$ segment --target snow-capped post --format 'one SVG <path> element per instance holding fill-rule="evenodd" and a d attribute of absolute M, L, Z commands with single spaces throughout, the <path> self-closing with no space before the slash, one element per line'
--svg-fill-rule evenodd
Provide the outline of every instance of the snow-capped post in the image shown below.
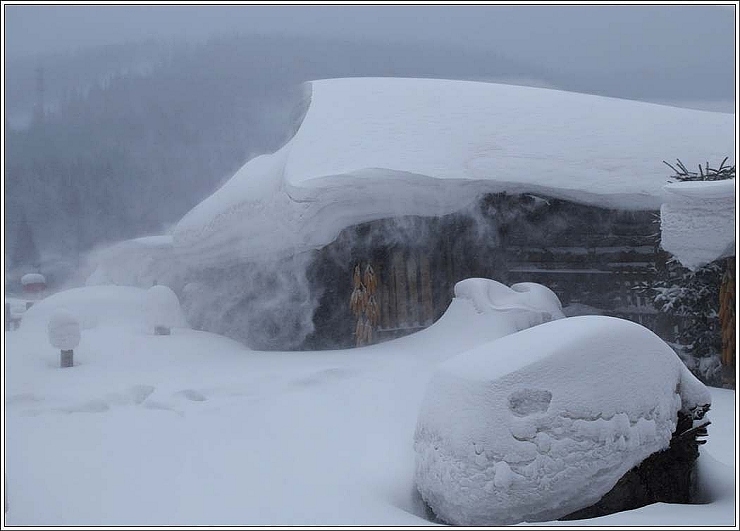
<path fill-rule="evenodd" d="M 64 311 L 58 311 L 49 319 L 48 328 L 49 340 L 52 346 L 61 350 L 60 367 L 65 368 L 73 366 L 73 350 L 78 346 L 80 339 L 80 326 L 78 320 L 72 315 Z"/>
<path fill-rule="evenodd" d="M 146 299 L 146 307 L 148 322 L 155 335 L 170 335 L 172 326 L 177 326 L 177 318 L 180 314 L 180 305 L 177 295 L 168 287 L 164 285 L 155 285 L 147 290 Z"/>

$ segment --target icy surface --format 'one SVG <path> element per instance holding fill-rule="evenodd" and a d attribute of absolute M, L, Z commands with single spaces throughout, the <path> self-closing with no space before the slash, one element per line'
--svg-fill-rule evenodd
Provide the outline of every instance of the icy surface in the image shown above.
<path fill-rule="evenodd" d="M 601 316 L 581 316 L 552 321 L 496 340 L 442 362 L 430 381 L 420 411 L 415 436 L 416 484 L 425 500 L 442 520 L 457 525 L 495 525 L 553 520 L 594 503 L 613 487 L 621 476 L 651 454 L 668 446 L 680 410 L 712 402 L 708 390 L 684 367 L 672 349 L 646 328 L 626 320 Z"/>
<path fill-rule="evenodd" d="M 420 405 L 437 363 L 515 330 L 502 312 L 478 313 L 470 300 L 456 298 L 442 319 L 424 331 L 396 340 L 349 351 L 293 352 L 256 352 L 218 335 L 178 328 L 169 336 L 154 336 L 143 329 L 130 301 L 143 299 L 144 290 L 100 286 L 59 294 L 55 300 L 93 307 L 101 317 L 98 326 L 86 329 L 75 353 L 75 371 L 58 371 L 59 353 L 48 342 L 45 319 L 40 333 L 6 332 L 3 352 L 4 386 L 5 467 L 9 508 L 4 521 L 5 526 L 59 526 L 248 525 L 431 526 L 414 486 L 413 436 Z M 708 443 L 700 448 L 699 475 L 706 497 L 702 505 L 653 505 L 596 519 L 567 522 L 548 521 L 549 526 L 736 526 L 735 391 L 713 388 Z M 516 477 L 499 464 L 499 485 Z"/>
<path fill-rule="evenodd" d="M 48 321 L 48 335 L 50 344 L 54 347 L 61 350 L 72 350 L 77 347 L 80 341 L 80 325 L 77 319 L 69 311 L 57 310 Z"/>
<path fill-rule="evenodd" d="M 461 209 L 485 192 L 532 192 L 596 205 L 629 209 L 659 209 L 666 172 L 662 159 L 683 158 L 716 159 L 733 152 L 734 116 L 546 89 L 476 82 L 401 78 L 353 78 L 312 81 L 310 106 L 295 136 L 279 151 L 250 160 L 225 185 L 187 214 L 172 231 L 176 256 L 206 263 L 231 259 L 253 260 L 268 255 L 295 253 L 329 244 L 345 226 L 398 215 L 441 216 Z"/>
<path fill-rule="evenodd" d="M 691 181 L 671 183 L 665 186 L 665 201 L 661 207 L 661 246 L 675 257 L 686 267 L 693 270 L 720 258 L 735 255 L 735 234 L 736 226 L 735 205 L 736 179 L 717 181 Z"/>

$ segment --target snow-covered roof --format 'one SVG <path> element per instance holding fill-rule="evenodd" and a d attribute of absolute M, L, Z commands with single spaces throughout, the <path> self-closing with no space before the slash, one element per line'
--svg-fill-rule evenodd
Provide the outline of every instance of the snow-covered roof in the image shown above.
<path fill-rule="evenodd" d="M 351 78 L 311 81 L 309 107 L 294 137 L 276 153 L 257 157 L 246 164 L 224 186 L 188 213 L 173 230 L 174 244 L 180 251 L 221 261 L 226 257 L 248 258 L 277 253 L 288 254 L 325 245 L 348 225 L 399 215 L 443 215 L 461 209 L 485 192 L 535 193 L 597 205 L 634 210 L 659 208 L 667 173 L 663 159 L 720 160 L 728 155 L 734 164 L 734 116 L 548 89 L 463 81 L 393 78 Z"/>
<path fill-rule="evenodd" d="M 665 202 L 661 208 L 661 246 L 677 258 L 686 268 L 695 269 L 720 258 L 735 255 L 735 201 L 736 179 L 717 181 L 691 181 L 671 183 L 665 186 Z"/>

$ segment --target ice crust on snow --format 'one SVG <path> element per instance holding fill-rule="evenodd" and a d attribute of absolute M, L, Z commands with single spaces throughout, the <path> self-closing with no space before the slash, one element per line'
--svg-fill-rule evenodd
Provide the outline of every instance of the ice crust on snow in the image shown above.
<path fill-rule="evenodd" d="M 723 257 L 735 255 L 735 201 L 736 179 L 717 181 L 688 181 L 671 183 L 665 186 L 665 201 L 661 207 L 661 246 L 675 257 L 686 267 L 693 270 Z"/>
<path fill-rule="evenodd" d="M 416 468 L 415 481 L 421 495 L 441 519 L 454 525 L 495 525 L 554 520 L 594 503 L 612 488 L 623 474 L 653 453 L 667 447 L 677 422 L 677 412 L 712 402 L 708 390 L 688 370 L 666 344 L 646 328 L 629 321 L 603 316 L 582 316 L 555 320 L 492 341 L 441 363 L 431 378 L 421 405 L 415 435 Z"/>
<path fill-rule="evenodd" d="M 666 167 L 660 161 L 676 157 L 714 159 L 733 152 L 734 116 L 547 89 L 478 82 L 425 79 L 381 78 L 349 78 L 310 82 L 310 105 L 294 137 L 279 151 L 251 159 L 221 188 L 186 215 L 173 229 L 174 253 L 194 261 L 255 260 L 265 256 L 294 254 L 330 243 L 343 228 L 363 222 L 402 215 L 440 216 L 462 209 L 485 192 L 536 193 L 590 204 L 634 210 L 660 207 Z"/>

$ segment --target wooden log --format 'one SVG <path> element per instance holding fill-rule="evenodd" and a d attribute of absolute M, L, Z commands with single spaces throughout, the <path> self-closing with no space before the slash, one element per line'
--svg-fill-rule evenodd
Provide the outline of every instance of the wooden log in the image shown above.
<path fill-rule="evenodd" d="M 60 364 L 61 368 L 67 368 L 73 366 L 73 350 L 61 350 L 61 357 Z"/>

